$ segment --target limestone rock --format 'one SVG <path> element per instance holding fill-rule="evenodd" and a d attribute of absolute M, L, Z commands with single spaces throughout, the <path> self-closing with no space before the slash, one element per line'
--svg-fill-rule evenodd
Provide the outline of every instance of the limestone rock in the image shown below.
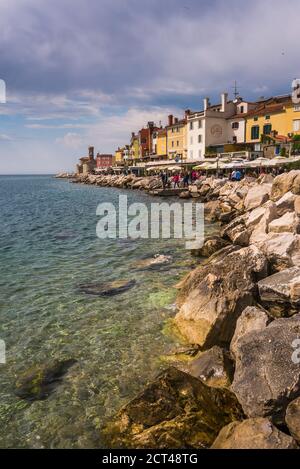
<path fill-rule="evenodd" d="M 284 318 L 276 319 L 263 329 L 245 334 L 237 343 L 236 358 L 236 365 L 233 384 L 231 388 L 237 397 L 248 417 L 271 417 L 274 423 L 283 424 L 286 408 L 289 403 L 300 395 L 300 366 L 291 359 L 294 351 L 292 344 L 299 337 L 300 327 L 300 313 L 290 318 Z"/>
<path fill-rule="evenodd" d="M 291 434 L 299 444 L 300 442 L 300 397 L 299 397 L 293 401 L 288 405 L 285 418 L 285 421 Z"/>
<path fill-rule="evenodd" d="M 297 444 L 293 438 L 280 431 L 266 418 L 253 418 L 238 422 L 232 422 L 221 430 L 211 448 L 214 449 L 296 449 L 298 448 Z"/>
<path fill-rule="evenodd" d="M 263 184 L 259 185 L 256 185 L 250 189 L 246 196 L 244 201 L 244 205 L 246 210 L 250 210 L 258 207 L 264 204 L 270 197 L 271 192 L 272 188 L 272 184 Z"/>
<path fill-rule="evenodd" d="M 244 310 L 239 318 L 238 318 L 234 334 L 230 346 L 230 351 L 233 357 L 236 357 L 237 351 L 237 344 L 240 339 L 245 335 L 250 332 L 257 331 L 263 329 L 267 326 L 270 321 L 269 316 L 261 309 L 255 306 L 251 307 L 248 307 Z"/>
<path fill-rule="evenodd" d="M 215 258 L 211 257 L 207 263 L 200 266 L 188 275 L 180 284 L 181 289 L 177 299 L 180 309 L 175 318 L 175 323 L 183 336 L 190 343 L 199 345 L 204 348 L 208 348 L 214 345 L 220 345 L 230 342 L 235 329 L 237 319 L 245 308 L 253 304 L 256 291 L 255 281 L 267 275 L 267 259 L 256 246 L 250 246 L 246 248 L 234 250 L 226 255 L 221 251 Z"/>
<path fill-rule="evenodd" d="M 232 382 L 233 374 L 233 364 L 227 351 L 217 346 L 215 346 L 205 352 L 201 352 L 200 355 L 190 362 L 188 366 L 188 371 L 191 375 L 200 379 L 208 385 L 213 387 L 228 388 Z"/>
<path fill-rule="evenodd" d="M 294 211 L 294 207 L 296 196 L 290 191 L 285 194 L 276 202 L 277 212 L 279 217 L 280 217 L 289 211 Z"/>
<path fill-rule="evenodd" d="M 292 315 L 299 311 L 300 305 L 300 292 L 299 288 L 300 276 L 300 267 L 291 267 L 291 268 L 280 271 L 258 282 L 259 293 L 262 304 L 266 307 L 272 316 L 276 317 Z"/>
<path fill-rule="evenodd" d="M 264 213 L 260 221 L 255 225 L 250 237 L 250 244 L 260 242 L 266 239 L 270 224 L 271 224 L 274 219 L 276 219 L 277 215 L 277 209 L 276 205 L 272 202 L 268 201 L 263 208 L 264 208 Z"/>
<path fill-rule="evenodd" d="M 299 216 L 300 216 L 300 197 L 298 194 L 295 199 L 294 206 L 295 213 Z"/>
<path fill-rule="evenodd" d="M 300 235 L 291 233 L 269 233 L 263 241 L 258 243 L 258 246 L 267 257 L 272 271 L 274 273 L 295 266 L 300 267 Z"/>
<path fill-rule="evenodd" d="M 269 227 L 269 232 L 279 233 L 286 232 L 299 233 L 299 229 L 300 227 L 299 222 L 299 218 L 295 212 L 288 212 L 281 216 L 281 217 L 270 222 Z"/>
<path fill-rule="evenodd" d="M 297 194 L 297 186 L 294 186 L 294 183 L 296 183 L 296 177 L 298 182 L 299 178 L 300 172 L 300 170 L 294 170 L 287 172 L 280 175 L 275 178 L 273 183 L 271 195 L 272 200 L 278 201 L 283 195 L 290 191 L 291 191 L 295 194 Z"/>
<path fill-rule="evenodd" d="M 207 386 L 201 380 L 171 367 L 163 372 L 135 398 L 121 409 L 117 416 L 103 431 L 103 435 L 106 446 L 112 448 L 155 448 L 159 449 L 176 448 L 207 448 L 212 444 L 221 428 L 232 421 L 241 419 L 243 415 L 240 407 L 233 393 L 225 389 L 218 389 Z"/>
<path fill-rule="evenodd" d="M 204 244 L 201 249 L 193 251 L 192 250 L 192 255 L 202 257 L 209 257 L 216 252 L 225 247 L 228 243 L 227 241 L 218 236 L 210 236 L 212 237 L 207 237 L 204 242 Z"/>

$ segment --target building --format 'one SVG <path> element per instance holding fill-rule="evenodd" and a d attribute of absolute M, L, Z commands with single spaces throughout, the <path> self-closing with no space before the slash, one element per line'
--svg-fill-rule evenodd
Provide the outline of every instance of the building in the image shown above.
<path fill-rule="evenodd" d="M 187 110 L 185 118 L 182 119 L 174 118 L 172 114 L 168 116 L 168 124 L 166 128 L 167 134 L 167 151 L 168 159 L 176 159 L 177 157 L 180 161 L 187 159 L 187 136 L 186 127 L 187 121 L 186 117 L 188 112 Z"/>
<path fill-rule="evenodd" d="M 244 101 L 241 97 L 234 100 L 228 100 L 228 93 L 221 93 L 221 103 L 211 106 L 209 98 L 204 98 L 203 111 L 188 113 L 187 118 L 187 136 L 188 160 L 198 161 L 203 159 L 211 153 L 222 153 L 228 151 L 238 150 L 240 145 L 244 145 L 245 141 L 246 131 L 245 116 L 248 112 L 256 107 L 256 103 L 251 103 Z"/>
<path fill-rule="evenodd" d="M 167 148 L 167 130 L 165 129 L 161 129 L 157 131 L 157 147 L 156 152 L 159 159 L 167 159 L 168 155 Z"/>
<path fill-rule="evenodd" d="M 130 144 L 130 156 L 131 160 L 138 160 L 139 158 L 139 140 L 138 135 L 137 135 L 133 132 L 132 132 Z"/>
<path fill-rule="evenodd" d="M 150 155 L 154 154 L 153 143 L 152 134 L 157 131 L 159 130 L 159 128 L 155 126 L 154 122 L 150 121 L 149 121 L 146 128 L 141 129 L 138 133 L 139 143 L 139 157 L 142 159 L 149 159 Z"/>
<path fill-rule="evenodd" d="M 88 149 L 88 156 L 82 157 L 79 159 L 79 163 L 77 164 L 76 169 L 77 174 L 87 175 L 88 174 L 93 173 L 96 167 L 96 161 L 94 157 L 94 148 L 95 147 L 91 146 Z"/>
<path fill-rule="evenodd" d="M 294 104 L 290 95 L 285 95 L 283 96 L 277 96 L 260 102 L 254 110 L 250 110 L 245 116 L 246 124 L 246 142 L 249 143 L 259 145 L 262 141 L 264 136 L 271 135 L 274 131 L 277 136 L 281 136 L 284 138 L 290 138 L 294 135 L 300 135 L 300 104 Z"/>
<path fill-rule="evenodd" d="M 124 163 L 124 148 L 122 148 L 118 147 L 118 148 L 115 152 L 115 164 L 118 165 L 123 165 Z"/>
<path fill-rule="evenodd" d="M 114 155 L 110 154 L 103 154 L 97 153 L 96 160 L 96 169 L 104 169 L 113 166 L 115 159 Z"/>

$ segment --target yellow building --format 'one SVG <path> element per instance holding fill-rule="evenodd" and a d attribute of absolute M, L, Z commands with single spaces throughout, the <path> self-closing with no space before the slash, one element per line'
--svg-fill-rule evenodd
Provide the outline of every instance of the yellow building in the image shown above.
<path fill-rule="evenodd" d="M 135 133 L 132 133 L 130 145 L 130 158 L 133 159 L 139 159 L 140 156 L 139 151 L 139 140 L 138 135 L 135 135 Z"/>
<path fill-rule="evenodd" d="M 293 103 L 290 96 L 284 96 L 280 97 L 274 97 L 262 102 L 256 109 L 252 110 L 245 115 L 246 123 L 246 143 L 260 143 L 262 135 L 269 135 L 275 132 L 280 136 L 291 137 L 291 134 L 300 134 L 300 106 Z"/>
<path fill-rule="evenodd" d="M 166 127 L 167 131 L 167 153 L 169 159 L 175 159 L 177 156 L 181 159 L 187 159 L 187 138 L 186 119 L 179 120 L 178 118 L 174 118 L 171 114 L 168 118 L 168 126 Z"/>
<path fill-rule="evenodd" d="M 119 165 L 123 163 L 124 161 L 124 153 L 123 148 L 118 148 L 115 152 L 115 161 L 116 165 Z"/>
<path fill-rule="evenodd" d="M 166 129 L 162 129 L 157 131 L 157 154 L 160 158 L 161 159 L 165 157 L 166 159 L 167 155 L 167 131 Z"/>

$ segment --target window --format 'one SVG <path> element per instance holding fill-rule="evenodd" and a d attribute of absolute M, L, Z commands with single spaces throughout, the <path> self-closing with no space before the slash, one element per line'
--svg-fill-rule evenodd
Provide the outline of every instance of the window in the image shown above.
<path fill-rule="evenodd" d="M 300 111 L 300 105 L 295 105 L 294 108 L 295 113 L 296 112 Z"/>
<path fill-rule="evenodd" d="M 177 147 L 179 147 L 179 141 L 177 139 Z"/>
<path fill-rule="evenodd" d="M 172 126 L 171 132 L 174 133 L 174 128 Z"/>
<path fill-rule="evenodd" d="M 202 135 L 199 134 L 198 137 L 198 143 L 201 143 L 202 141 Z"/>
<path fill-rule="evenodd" d="M 240 109 L 240 113 L 244 113 L 244 106 L 241 106 Z"/>
<path fill-rule="evenodd" d="M 251 139 L 254 140 L 260 139 L 259 138 L 259 126 L 252 126 L 251 131 Z"/>
<path fill-rule="evenodd" d="M 174 141 L 172 141 L 172 147 L 174 147 Z"/>
<path fill-rule="evenodd" d="M 258 121 L 258 117 L 256 115 L 254 118 L 254 121 Z"/>
<path fill-rule="evenodd" d="M 293 131 L 297 132 L 300 131 L 300 119 L 298 120 L 294 120 L 293 123 Z"/>
<path fill-rule="evenodd" d="M 237 143 L 237 137 L 235 136 L 233 136 L 233 143 Z"/>
<path fill-rule="evenodd" d="M 190 139 L 190 143 L 192 146 L 193 142 L 193 137 L 191 135 Z"/>
<path fill-rule="evenodd" d="M 232 125 L 232 129 L 238 129 L 239 127 L 239 122 L 233 122 Z"/>
<path fill-rule="evenodd" d="M 190 130 L 193 130 L 193 123 L 191 120 L 190 125 Z"/>
<path fill-rule="evenodd" d="M 198 127 L 199 129 L 202 128 L 202 120 L 198 120 Z"/>
<path fill-rule="evenodd" d="M 264 124 L 263 130 L 263 134 L 266 135 L 270 135 L 270 134 L 272 130 L 272 125 L 270 124 L 266 124 L 265 126 Z"/>
<path fill-rule="evenodd" d="M 265 118 L 265 120 L 269 120 L 270 119 L 270 115 L 266 115 Z"/>

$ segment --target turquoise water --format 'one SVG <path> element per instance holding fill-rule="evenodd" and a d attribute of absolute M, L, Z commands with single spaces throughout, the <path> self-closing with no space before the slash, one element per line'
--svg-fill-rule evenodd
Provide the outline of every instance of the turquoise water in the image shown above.
<path fill-rule="evenodd" d="M 173 339 L 162 333 L 166 321 L 174 315 L 175 284 L 195 262 L 184 248 L 183 240 L 101 240 L 96 237 L 96 205 L 102 201 L 116 202 L 119 194 L 127 194 L 129 203 L 136 201 L 148 204 L 154 199 L 140 192 L 80 185 L 46 176 L 2 176 L 0 180 L 0 339 L 5 340 L 7 351 L 7 364 L 0 366 L 0 447 L 71 448 L 101 447 L 100 431 L 104 422 L 140 390 L 164 365 L 162 358 L 175 344 Z M 45 400 L 28 403 L 14 395 L 14 384 L 17 377 L 32 366 L 72 357 L 79 361 L 69 371 L 55 391 Z M 119 279 L 136 280 L 136 286 L 123 294 L 109 298 L 85 295 L 78 290 L 78 285 L 87 282 L 105 282 Z M 134 264 L 137 260 L 152 256 L 158 253 L 172 255 L 173 260 L 168 270 L 160 271 L 137 271 Z"/>

